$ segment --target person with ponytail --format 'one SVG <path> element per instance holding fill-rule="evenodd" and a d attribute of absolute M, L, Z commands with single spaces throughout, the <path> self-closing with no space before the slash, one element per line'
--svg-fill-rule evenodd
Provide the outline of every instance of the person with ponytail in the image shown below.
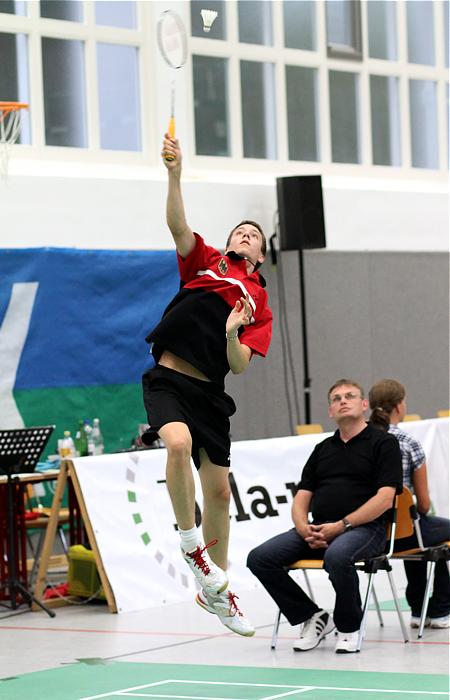
<path fill-rule="evenodd" d="M 392 434 L 398 439 L 402 455 L 403 483 L 415 494 L 420 521 L 420 526 L 425 546 L 431 546 L 450 539 L 450 520 L 430 514 L 431 502 L 428 488 L 426 458 L 422 445 L 413 437 L 398 427 L 398 423 L 404 420 L 406 412 L 405 387 L 398 381 L 391 379 L 384 379 L 374 383 L 369 392 L 369 403 L 371 410 L 370 422 L 377 427 Z M 426 626 L 434 628 L 448 628 L 450 624 L 450 577 L 446 562 L 442 560 L 436 563 L 433 592 L 429 602 Z M 411 609 L 411 627 L 418 628 L 426 585 L 427 571 L 427 562 L 403 561 L 407 580 L 406 597 Z"/>

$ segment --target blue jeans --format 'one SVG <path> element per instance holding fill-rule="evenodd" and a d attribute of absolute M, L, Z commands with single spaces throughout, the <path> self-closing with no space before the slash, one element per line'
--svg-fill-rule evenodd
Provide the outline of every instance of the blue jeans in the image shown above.
<path fill-rule="evenodd" d="M 342 632 L 353 632 L 359 629 L 362 618 L 362 608 L 358 575 L 354 565 L 356 561 L 378 555 L 384 551 L 386 535 L 384 526 L 378 522 L 372 522 L 343 533 L 334 539 L 326 549 L 311 549 L 294 528 L 270 539 L 254 549 L 248 555 L 247 566 L 266 589 L 289 622 L 294 625 L 304 622 L 320 609 L 286 571 L 286 567 L 300 559 L 323 559 L 324 567 L 335 590 L 336 598 L 333 619 L 338 630 Z"/>
<path fill-rule="evenodd" d="M 447 561 L 441 560 L 436 563 L 433 590 L 429 603 L 427 615 L 432 618 L 444 617 L 450 614 L 450 579 Z M 404 561 L 404 566 L 407 579 L 406 597 L 413 616 L 420 617 L 426 585 L 427 571 L 427 562 Z M 420 524 L 424 545 L 429 546 L 450 540 L 450 520 L 441 517 L 420 515 Z M 417 541 L 414 537 L 414 542 L 408 546 L 417 546 Z"/>

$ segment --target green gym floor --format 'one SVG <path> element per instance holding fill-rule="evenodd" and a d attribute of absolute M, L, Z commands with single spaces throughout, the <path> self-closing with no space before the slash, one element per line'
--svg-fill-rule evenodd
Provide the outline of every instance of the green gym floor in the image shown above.
<path fill-rule="evenodd" d="M 338 655 L 334 653 L 334 635 L 330 634 L 317 648 L 305 653 L 293 653 L 292 644 L 299 630 L 282 622 L 276 651 L 270 645 L 275 606 L 262 589 L 240 592 L 239 604 L 257 627 L 254 638 L 242 638 L 227 631 L 214 616 L 207 613 L 193 602 L 116 615 L 111 614 L 104 604 L 59 607 L 53 620 L 44 613 L 25 611 L 15 615 L 0 607 L 0 700 L 93 700 L 97 698 L 156 698 L 198 700 L 273 700 L 281 698 L 300 698 L 307 700 L 424 700 L 449 697 L 449 630 L 427 630 L 421 640 L 410 629 L 410 643 L 404 643 L 385 577 L 378 575 L 376 579 L 377 595 L 382 604 L 384 626 L 380 628 L 376 612 L 370 612 L 365 640 L 360 654 Z M 334 605 L 330 584 L 322 572 L 313 572 L 312 580 L 318 603 L 329 609 Z M 402 568 L 394 571 L 399 594 L 403 596 Z M 405 611 L 405 621 L 409 624 L 409 612 Z"/>
<path fill-rule="evenodd" d="M 30 674 L 17 678 L 5 679 L 0 686 L 0 698 L 11 700 L 27 700 L 40 697 L 50 700 L 95 700 L 99 698 L 122 698 L 126 697 L 207 700 L 270 700 L 301 697 L 307 700 L 377 700 L 384 697 L 412 700 L 420 698 L 448 698 L 448 678 L 439 675 L 374 672 L 331 671 L 318 669 L 281 669 L 233 666 L 211 666 L 112 662 L 104 664 L 80 663 L 63 668 Z"/>

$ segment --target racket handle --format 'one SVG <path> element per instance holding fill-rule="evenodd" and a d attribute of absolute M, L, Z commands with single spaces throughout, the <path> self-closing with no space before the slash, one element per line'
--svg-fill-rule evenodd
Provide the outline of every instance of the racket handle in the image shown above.
<path fill-rule="evenodd" d="M 168 128 L 168 132 L 171 138 L 175 138 L 175 120 L 174 116 L 171 116 L 169 122 Z M 174 156 L 168 154 L 164 156 L 164 159 L 169 162 L 173 161 L 175 159 Z"/>

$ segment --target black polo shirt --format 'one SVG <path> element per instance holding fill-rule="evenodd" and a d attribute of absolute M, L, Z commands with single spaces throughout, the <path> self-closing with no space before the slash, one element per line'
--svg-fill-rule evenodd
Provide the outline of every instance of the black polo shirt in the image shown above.
<path fill-rule="evenodd" d="M 379 488 L 386 486 L 394 487 L 399 494 L 402 489 L 402 462 L 399 444 L 394 436 L 384 432 L 369 423 L 362 431 L 347 442 L 342 441 L 338 429 L 334 434 L 317 445 L 305 465 L 298 488 L 313 492 L 311 507 L 314 522 L 336 521 L 354 511 L 376 494 Z"/>

